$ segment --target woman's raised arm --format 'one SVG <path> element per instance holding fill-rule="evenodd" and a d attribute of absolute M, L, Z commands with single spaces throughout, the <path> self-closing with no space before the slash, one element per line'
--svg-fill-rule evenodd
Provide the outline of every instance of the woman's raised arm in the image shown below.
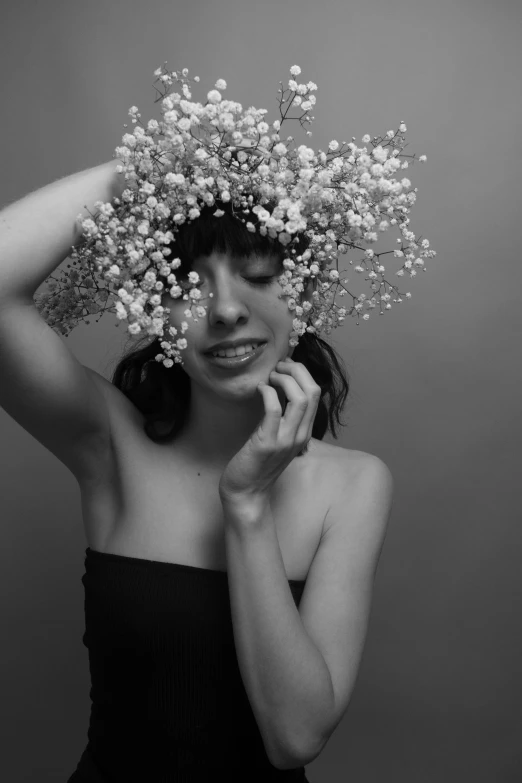
<path fill-rule="evenodd" d="M 115 197 L 120 197 L 125 187 L 124 174 L 115 171 L 121 161 L 115 159 L 95 167 L 68 176 L 41 188 L 2 209 L 0 213 L 0 301 L 32 297 L 38 288 L 64 260 L 81 237 L 83 231 L 76 217 L 81 213 L 85 219 L 88 215 L 86 207 L 94 214 L 96 201 L 110 202 Z"/>

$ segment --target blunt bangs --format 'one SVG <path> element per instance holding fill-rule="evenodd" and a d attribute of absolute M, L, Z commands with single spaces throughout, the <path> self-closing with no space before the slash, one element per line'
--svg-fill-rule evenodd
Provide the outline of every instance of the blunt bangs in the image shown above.
<path fill-rule="evenodd" d="M 203 206 L 199 217 L 192 222 L 183 224 L 175 235 L 175 239 L 169 246 L 172 252 L 167 261 L 180 257 L 181 263 L 179 274 L 184 278 L 191 269 L 194 260 L 201 256 L 209 256 L 213 253 L 225 254 L 235 259 L 246 258 L 258 255 L 275 256 L 281 263 L 287 254 L 287 250 L 277 239 L 261 235 L 258 230 L 259 222 L 255 213 L 245 213 L 240 209 L 233 213 L 231 204 L 216 202 L 213 206 Z M 296 256 L 308 247 L 309 239 L 302 234 L 297 244 L 293 246 L 296 250 Z M 246 222 L 250 222 L 256 226 L 256 232 L 249 231 L 246 227 Z M 220 218 L 214 215 L 215 209 L 221 209 L 224 213 Z M 245 224 L 240 220 L 244 218 Z"/>

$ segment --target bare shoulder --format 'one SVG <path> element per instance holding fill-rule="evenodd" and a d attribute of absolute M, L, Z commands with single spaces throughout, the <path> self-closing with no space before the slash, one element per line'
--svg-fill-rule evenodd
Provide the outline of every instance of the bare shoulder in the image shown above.
<path fill-rule="evenodd" d="M 109 427 L 103 439 L 98 439 L 94 445 L 89 445 L 84 457 L 83 463 L 85 467 L 83 473 L 77 476 L 80 483 L 97 481 L 111 473 L 107 469 L 108 464 L 113 465 L 114 456 L 131 424 L 136 428 L 142 426 L 143 416 L 130 400 L 126 397 L 124 393 L 102 375 L 88 366 L 84 365 L 86 371 L 102 395 L 108 415 Z"/>
<path fill-rule="evenodd" d="M 107 401 L 112 405 L 116 401 L 118 401 L 118 396 L 122 397 L 126 399 L 122 392 L 101 374 L 95 370 L 85 365 L 85 368 L 89 375 L 103 394 Z"/>
<path fill-rule="evenodd" d="M 326 469 L 327 473 L 334 483 L 338 483 L 344 487 L 349 486 L 353 480 L 357 480 L 362 473 L 369 470 L 381 471 L 385 474 L 389 469 L 385 462 L 377 456 L 369 453 L 336 445 L 313 439 L 314 451 Z"/>
<path fill-rule="evenodd" d="M 89 374 L 103 395 L 107 406 L 112 423 L 123 417 L 137 421 L 143 419 L 142 415 L 133 403 L 126 396 L 120 389 L 102 375 L 91 368 L 85 367 Z"/>
<path fill-rule="evenodd" d="M 360 514 L 363 507 L 378 503 L 383 506 L 384 511 L 391 507 L 394 485 L 393 477 L 389 468 L 381 458 L 373 454 L 330 444 L 321 443 L 321 450 L 317 450 L 318 456 L 322 456 L 329 493 L 329 509 L 325 519 L 325 532 L 335 519 L 349 520 Z"/>

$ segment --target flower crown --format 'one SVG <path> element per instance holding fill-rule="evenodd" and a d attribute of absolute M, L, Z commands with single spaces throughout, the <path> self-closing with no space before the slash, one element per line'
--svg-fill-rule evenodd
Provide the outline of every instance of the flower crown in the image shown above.
<path fill-rule="evenodd" d="M 104 312 L 109 296 L 117 299 L 114 310 L 118 320 L 127 320 L 129 334 L 146 333 L 164 338 L 155 359 L 167 368 L 182 362 L 181 353 L 188 343 L 169 322 L 169 308 L 161 307 L 162 292 L 191 303 L 183 313 L 188 320 L 206 316 L 195 270 L 181 286 L 174 272 L 182 265 L 179 257 L 169 260 L 175 235 L 183 224 L 198 220 L 203 207 L 215 207 L 214 216 L 224 215 L 223 205 L 250 230 L 279 241 L 284 248 L 284 271 L 278 279 L 290 310 L 295 312 L 289 345 L 294 348 L 303 332 L 330 334 L 349 315 L 366 320 L 379 304 L 381 314 L 391 308 L 390 299 L 398 303 L 411 298 L 386 280 L 380 254 L 360 246 L 374 243 L 390 225 L 397 225 L 403 237 L 393 255 L 405 261 L 395 275 L 415 277 L 419 268 L 426 272 L 423 259 L 436 255 L 425 238 L 420 243 L 408 228 L 410 207 L 417 199 L 409 179 L 395 180 L 394 173 L 409 166 L 403 154 L 406 127 L 402 121 L 397 132 L 390 130 L 381 138 L 364 135 L 361 141 L 372 144 L 371 153 L 353 143 L 331 141 L 326 152 L 301 145 L 295 148 L 292 135 L 281 141 L 282 123 L 297 118 L 309 137 L 317 84 L 295 82 L 302 69 L 292 65 L 287 90 L 280 82 L 279 99 L 280 118 L 269 125 L 264 118 L 267 110 L 244 107 L 221 96 L 227 82 L 219 78 L 204 104 L 192 102 L 190 82 L 199 82 L 199 77 L 188 79 L 188 69 L 169 73 L 164 66 L 153 73 L 168 90 L 160 94 L 163 121 L 149 120 L 146 128 L 138 126 L 122 137 L 123 145 L 114 150 L 129 186 L 111 203 L 96 202 L 97 214 L 81 221 L 83 236 L 70 255 L 82 268 L 71 270 L 65 280 L 49 282 L 49 291 L 35 296 L 37 308 L 50 326 L 65 335 L 90 314 Z M 356 297 L 345 288 L 348 278 L 341 280 L 337 261 L 351 249 L 364 252 L 354 270 L 370 281 L 371 297 L 363 293 Z M 301 298 L 307 278 L 317 279 L 311 302 Z M 353 301 L 351 308 L 339 307 L 334 300 L 349 293 Z M 135 105 L 128 110 L 134 124 L 142 117 Z M 307 238 L 307 249 L 299 254 L 299 237 Z M 180 85 L 181 93 L 168 91 L 173 82 Z M 300 116 L 288 117 L 291 108 L 301 111 Z M 188 330 L 188 321 L 181 321 L 181 334 Z M 245 216 L 256 216 L 254 223 Z"/>

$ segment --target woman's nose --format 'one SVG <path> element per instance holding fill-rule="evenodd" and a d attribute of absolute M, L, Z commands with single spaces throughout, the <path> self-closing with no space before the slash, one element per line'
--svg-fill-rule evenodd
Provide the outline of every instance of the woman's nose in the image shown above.
<path fill-rule="evenodd" d="M 244 299 L 233 284 L 225 283 L 219 283 L 221 284 L 212 286 L 210 293 L 213 295 L 207 301 L 207 312 L 210 323 L 228 323 L 235 324 L 239 318 L 248 318 L 248 308 Z"/>

